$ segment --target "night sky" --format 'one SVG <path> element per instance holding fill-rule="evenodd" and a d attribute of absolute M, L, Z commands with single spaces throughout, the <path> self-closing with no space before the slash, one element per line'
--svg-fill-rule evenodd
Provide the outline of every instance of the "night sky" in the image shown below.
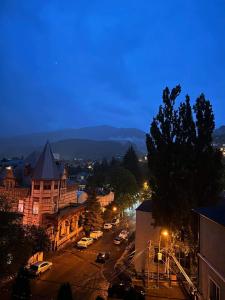
<path fill-rule="evenodd" d="M 147 131 L 154 114 L 157 112 L 161 99 L 162 89 L 166 86 L 172 87 L 179 83 L 182 87 L 182 98 L 188 93 L 193 101 L 202 91 L 211 101 L 214 108 L 217 127 L 225 123 L 225 1 L 211 0 L 139 0 L 135 1 L 129 0 L 73 0 L 69 1 L 27 0 L 0 0 L 0 98 L 1 111 L 0 118 L 0 135 L 10 135 L 105 124 L 120 127 L 136 127 Z"/>

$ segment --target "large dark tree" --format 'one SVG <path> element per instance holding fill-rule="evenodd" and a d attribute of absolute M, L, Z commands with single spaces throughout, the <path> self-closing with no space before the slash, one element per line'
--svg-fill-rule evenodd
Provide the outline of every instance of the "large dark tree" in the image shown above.
<path fill-rule="evenodd" d="M 27 275 L 27 274 L 23 268 L 24 267 L 21 267 L 16 277 L 12 287 L 12 296 L 11 298 L 12 300 L 17 299 L 22 299 L 26 300 L 31 299 L 31 292 L 30 281 Z"/>
<path fill-rule="evenodd" d="M 142 180 L 141 175 L 139 163 L 137 155 L 133 147 L 134 146 L 130 146 L 123 158 L 123 166 L 131 172 L 134 176 L 135 177 L 138 184 L 141 184 Z"/>
<path fill-rule="evenodd" d="M 101 208 L 99 201 L 97 199 L 97 195 L 95 191 L 96 190 L 89 190 L 88 194 L 88 198 L 86 204 L 85 222 L 84 227 L 86 233 L 89 233 L 90 231 L 95 229 L 96 230 L 101 228 L 103 224 L 103 220 Z"/>
<path fill-rule="evenodd" d="M 23 227 L 21 223 L 22 218 L 21 214 L 15 213 L 10 211 L 10 205 L 9 207 L 8 202 L 5 197 L 0 197 L 0 277 L 7 276 L 17 272 L 20 266 L 25 264 L 32 253 L 32 246 L 29 240 L 26 239 L 25 234 Z M 20 254 L 23 253 L 23 255 Z"/>
<path fill-rule="evenodd" d="M 150 176 L 150 185 L 152 190 L 153 212 L 157 224 L 172 227 L 177 227 L 188 224 L 189 212 L 192 207 L 216 202 L 221 190 L 221 183 L 220 178 L 222 171 L 222 164 L 220 152 L 212 147 L 212 135 L 214 128 L 214 117 L 210 103 L 202 94 L 196 101 L 196 103 L 192 109 L 188 95 L 183 103 L 176 105 L 176 99 L 179 95 L 181 91 L 180 85 L 170 91 L 167 87 L 163 92 L 163 103 L 160 107 L 158 113 L 151 123 L 150 132 L 147 136 L 146 142 L 148 151 L 148 161 Z M 193 110 L 195 114 L 193 118 Z"/>
<path fill-rule="evenodd" d="M 138 186 L 135 178 L 133 174 L 128 170 L 123 167 L 119 166 L 115 166 L 117 167 L 112 168 L 110 174 L 110 184 L 114 191 L 115 195 L 114 205 L 121 209 L 122 210 L 133 205 L 134 200 L 135 200 L 133 196 L 138 192 Z"/>
<path fill-rule="evenodd" d="M 18 213 L 11 211 L 7 199 L 3 197 L 0 197 L 0 271 L 0 277 L 11 275 L 17 272 L 21 265 L 26 265 L 27 261 L 31 255 L 38 251 L 44 251 L 48 250 L 50 244 L 49 239 L 47 235 L 43 229 L 35 226 L 26 226 L 26 227 L 22 225 L 22 215 Z"/>

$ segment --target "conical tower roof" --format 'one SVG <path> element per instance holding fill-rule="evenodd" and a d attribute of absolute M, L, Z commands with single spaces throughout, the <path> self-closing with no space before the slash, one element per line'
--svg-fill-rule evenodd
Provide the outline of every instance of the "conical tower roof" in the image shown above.
<path fill-rule="evenodd" d="M 60 176 L 59 177 L 59 172 L 55 162 L 53 154 L 49 142 L 47 142 L 40 156 L 34 169 L 32 178 L 36 180 L 58 180 Z"/>

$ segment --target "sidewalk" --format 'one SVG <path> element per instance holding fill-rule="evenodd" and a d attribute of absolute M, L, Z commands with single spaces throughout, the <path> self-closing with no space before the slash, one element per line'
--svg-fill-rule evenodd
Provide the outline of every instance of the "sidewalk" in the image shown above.
<path fill-rule="evenodd" d="M 153 285 L 148 288 L 150 289 L 146 289 L 146 295 L 145 299 L 148 300 L 188 300 L 188 299 L 185 295 L 182 290 L 178 285 L 170 287 L 169 288 L 168 284 L 162 283 L 161 282 L 159 287 L 157 287 Z"/>

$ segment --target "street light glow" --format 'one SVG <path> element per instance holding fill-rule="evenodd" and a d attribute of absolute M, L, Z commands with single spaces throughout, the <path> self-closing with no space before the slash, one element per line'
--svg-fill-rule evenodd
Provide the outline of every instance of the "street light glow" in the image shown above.
<path fill-rule="evenodd" d="M 146 180 L 143 184 L 144 191 L 145 190 L 147 190 L 149 188 L 148 183 Z"/>
<path fill-rule="evenodd" d="M 161 232 L 163 233 L 162 234 L 166 237 L 168 236 L 168 232 L 169 231 L 165 230 Z"/>
<path fill-rule="evenodd" d="M 114 212 L 117 211 L 117 207 L 114 206 L 113 209 Z"/>

